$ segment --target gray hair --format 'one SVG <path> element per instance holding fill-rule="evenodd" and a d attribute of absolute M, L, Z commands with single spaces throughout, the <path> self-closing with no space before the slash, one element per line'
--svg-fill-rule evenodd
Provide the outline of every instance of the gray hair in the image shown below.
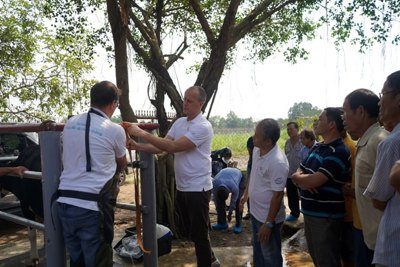
<path fill-rule="evenodd" d="M 273 144 L 277 144 L 276 143 L 280 137 L 280 127 L 277 121 L 273 119 L 267 118 L 269 119 L 264 119 L 259 122 L 258 125 L 262 129 L 263 137 L 264 140 L 269 139 L 271 140 Z"/>
<path fill-rule="evenodd" d="M 203 87 L 199 86 L 192 86 L 187 89 L 187 90 L 191 90 L 193 89 L 197 90 L 198 94 L 198 101 L 201 102 L 205 102 L 207 97 L 207 95 Z"/>

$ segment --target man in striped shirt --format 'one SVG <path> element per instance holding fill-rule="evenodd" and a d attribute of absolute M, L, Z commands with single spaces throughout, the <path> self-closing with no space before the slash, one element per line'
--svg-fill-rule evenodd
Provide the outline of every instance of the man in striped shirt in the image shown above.
<path fill-rule="evenodd" d="M 341 188 L 350 178 L 351 165 L 350 152 L 347 146 L 344 144 L 340 134 L 344 128 L 341 116 L 343 113 L 341 109 L 335 108 L 326 108 L 319 117 L 319 121 L 316 130 L 316 135 L 321 135 L 324 141 L 315 145 L 311 150 L 308 158 L 301 163 L 300 167 L 292 177 L 293 182 L 302 189 L 301 194 L 301 211 L 304 216 L 305 228 L 305 232 L 308 248 L 313 261 L 316 266 L 341 266 L 341 242 L 340 237 L 343 218 L 346 216 L 345 207 L 345 202 Z"/>
<path fill-rule="evenodd" d="M 389 176 L 392 168 L 396 161 L 400 159 L 400 70 L 389 75 L 380 94 L 380 100 L 379 104 L 380 108 L 379 116 L 382 123 L 389 126 L 393 129 L 387 138 L 386 138 L 378 145 L 376 167 L 373 176 L 367 188 L 364 193 L 365 196 L 371 198 L 375 207 L 380 210 L 384 211 L 378 230 L 373 262 L 377 266 L 400 266 L 400 216 L 400 196 L 389 182 Z"/>

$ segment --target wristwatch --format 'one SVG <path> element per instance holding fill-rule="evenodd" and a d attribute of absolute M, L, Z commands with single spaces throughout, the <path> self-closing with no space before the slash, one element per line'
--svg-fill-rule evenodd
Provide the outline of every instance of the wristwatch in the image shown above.
<path fill-rule="evenodd" d="M 270 222 L 268 221 L 264 223 L 266 224 L 268 228 L 273 228 L 275 223 L 274 222 Z"/>

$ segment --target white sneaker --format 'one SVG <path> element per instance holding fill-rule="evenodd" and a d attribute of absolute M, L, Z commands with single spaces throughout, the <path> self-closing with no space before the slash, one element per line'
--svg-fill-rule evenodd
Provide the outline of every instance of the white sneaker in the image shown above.
<path fill-rule="evenodd" d="M 212 261 L 211 267 L 217 267 L 221 266 L 221 265 L 218 259 L 216 257 L 216 259 L 213 263 Z"/>

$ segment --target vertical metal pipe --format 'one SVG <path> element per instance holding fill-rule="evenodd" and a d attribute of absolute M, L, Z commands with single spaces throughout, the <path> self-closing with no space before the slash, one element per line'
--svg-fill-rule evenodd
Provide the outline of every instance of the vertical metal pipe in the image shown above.
<path fill-rule="evenodd" d="M 43 195 L 44 215 L 45 235 L 45 244 L 46 266 L 51 267 L 57 266 L 58 267 L 66 267 L 66 252 L 64 244 L 59 219 L 58 221 L 57 206 L 55 202 L 51 207 L 51 198 L 58 188 L 61 171 L 61 155 L 60 132 L 56 131 L 45 131 L 39 133 L 39 138 L 41 150 L 42 180 Z"/>
<path fill-rule="evenodd" d="M 144 267 L 158 267 L 158 251 L 156 233 L 156 209 L 155 180 L 155 176 L 154 155 L 140 152 L 140 161 L 146 163 L 141 168 L 141 187 L 143 219 L 143 244 L 145 249 L 151 251 L 151 254 L 144 254 Z M 139 139 L 140 142 L 146 142 L 145 140 Z"/>

